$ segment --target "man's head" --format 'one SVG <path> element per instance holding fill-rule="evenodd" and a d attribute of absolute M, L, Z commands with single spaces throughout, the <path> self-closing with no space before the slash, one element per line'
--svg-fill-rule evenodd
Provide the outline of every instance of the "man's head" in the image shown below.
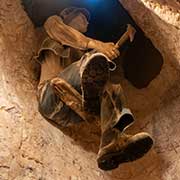
<path fill-rule="evenodd" d="M 87 27 L 89 23 L 88 22 L 90 18 L 90 13 L 85 8 L 69 7 L 71 8 L 67 8 L 63 10 L 60 14 L 61 18 L 62 18 L 64 23 L 83 33 L 87 31 Z"/>

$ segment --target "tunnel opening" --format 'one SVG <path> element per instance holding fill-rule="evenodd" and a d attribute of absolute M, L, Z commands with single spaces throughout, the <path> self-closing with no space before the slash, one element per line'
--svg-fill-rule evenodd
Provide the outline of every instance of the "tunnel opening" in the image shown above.
<path fill-rule="evenodd" d="M 37 0 L 33 1 L 22 0 L 26 11 L 33 22 L 37 26 L 43 26 L 44 21 L 50 16 L 54 14 L 59 14 L 62 9 L 70 6 L 85 7 L 90 11 L 91 17 L 89 24 L 88 31 L 86 35 L 95 39 L 107 42 L 117 42 L 126 30 L 128 24 L 132 24 L 136 28 L 137 32 L 134 40 L 132 43 L 126 42 L 120 50 L 121 54 L 124 56 L 115 60 L 118 66 L 117 70 L 112 73 L 112 77 L 111 79 L 118 83 L 120 82 L 121 78 L 120 76 L 124 76 L 133 85 L 137 88 L 143 88 L 147 87 L 152 80 L 157 77 L 161 70 L 163 63 L 163 58 L 161 54 L 153 45 L 150 39 L 147 38 L 142 31 L 128 13 L 119 2 L 118 0 L 105 1 L 105 0 L 97 1 L 78 1 L 74 2 L 66 1 L 67 2 L 54 0 L 53 2 Z"/>

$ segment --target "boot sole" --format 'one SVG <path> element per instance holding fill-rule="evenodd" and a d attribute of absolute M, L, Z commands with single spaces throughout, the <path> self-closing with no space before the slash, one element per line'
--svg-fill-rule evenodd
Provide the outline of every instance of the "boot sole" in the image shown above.
<path fill-rule="evenodd" d="M 114 169 L 118 167 L 120 163 L 125 163 L 129 162 L 134 161 L 144 156 L 151 148 L 153 144 L 153 141 L 151 137 L 147 137 L 145 138 L 130 144 L 123 150 L 118 152 L 112 153 L 111 153 L 104 155 L 97 159 L 98 165 L 99 168 L 106 171 Z"/>
<path fill-rule="evenodd" d="M 84 110 L 96 115 L 100 113 L 100 100 L 102 96 L 104 88 L 106 84 L 109 77 L 109 69 L 107 61 L 105 57 L 98 55 L 100 56 L 96 56 L 90 60 L 83 72 L 82 76 L 82 80 L 81 82 L 82 86 L 83 106 Z"/>

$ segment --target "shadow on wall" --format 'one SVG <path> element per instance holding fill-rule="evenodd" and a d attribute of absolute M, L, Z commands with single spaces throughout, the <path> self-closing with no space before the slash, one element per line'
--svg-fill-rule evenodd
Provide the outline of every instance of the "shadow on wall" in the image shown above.
<path fill-rule="evenodd" d="M 139 88 L 143 88 L 147 86 L 160 72 L 161 68 L 163 64 L 163 60 L 162 56 L 159 51 L 155 48 L 150 40 L 146 38 L 141 34 L 137 34 L 137 35 L 134 42 L 133 43 L 132 47 L 128 49 L 124 57 L 123 62 L 123 66 L 125 78 L 127 78 L 135 87 Z"/>
<path fill-rule="evenodd" d="M 123 58 L 121 57 L 122 64 L 125 78 L 129 80 L 135 87 L 140 88 L 144 88 L 159 74 L 162 67 L 163 61 L 162 55 L 160 53 L 153 45 L 149 39 L 144 36 L 144 34 L 139 27 L 138 27 L 119 2 L 118 0 L 113 0 L 109 1 L 105 0 L 84 1 L 80 0 L 75 1 L 65 0 L 57 1 L 59 0 L 50 0 L 52 1 L 44 0 L 23 0 L 23 3 L 28 14 L 35 25 L 36 26 L 41 26 L 48 17 L 54 14 L 58 14 L 63 9 L 70 6 L 78 6 L 87 8 L 91 14 L 91 19 L 88 32 L 86 34 L 87 36 L 104 41 L 111 41 L 116 42 L 125 31 L 128 23 L 132 24 L 136 27 L 137 31 L 134 42 L 133 43 L 127 42 L 120 50 L 122 54 L 124 54 Z M 117 71 L 112 74 L 116 74 L 116 82 L 121 81 L 117 77 L 121 75 L 118 68 Z M 120 67 L 121 64 L 120 60 L 116 60 L 116 61 Z"/>

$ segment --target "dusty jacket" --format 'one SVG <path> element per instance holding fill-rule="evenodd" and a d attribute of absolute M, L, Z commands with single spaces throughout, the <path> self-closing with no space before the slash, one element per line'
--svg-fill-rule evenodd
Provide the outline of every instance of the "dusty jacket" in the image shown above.
<path fill-rule="evenodd" d="M 75 61 L 79 60 L 84 53 L 87 48 L 87 45 L 89 41 L 89 39 L 83 35 L 84 34 L 79 33 L 71 27 L 63 23 L 62 19 L 58 16 L 55 15 L 48 18 L 44 25 L 45 30 L 48 36 L 43 42 L 40 48 L 36 57 L 40 62 L 43 60 L 44 52 L 48 50 L 50 50 L 60 57 L 60 64 L 64 67 L 66 67 Z"/>

